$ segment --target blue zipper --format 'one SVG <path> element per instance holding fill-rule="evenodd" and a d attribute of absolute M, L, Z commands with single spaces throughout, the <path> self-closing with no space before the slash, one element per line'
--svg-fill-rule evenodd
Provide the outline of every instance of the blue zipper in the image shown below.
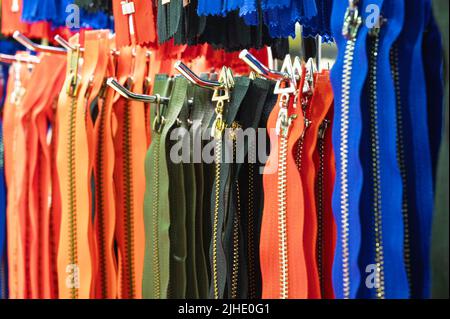
<path fill-rule="evenodd" d="M 409 297 L 409 289 L 404 260 L 403 242 L 404 236 L 402 205 L 402 179 L 397 159 L 396 102 L 396 94 L 391 67 L 391 48 L 402 29 L 404 18 L 404 1 L 384 1 L 381 13 L 383 20 L 379 33 L 375 32 L 368 42 L 372 44 L 370 55 L 370 74 L 367 85 L 365 101 L 362 108 L 364 115 L 364 136 L 361 146 L 361 157 L 364 164 L 364 183 L 361 204 L 362 246 L 360 257 L 361 272 L 365 274 L 366 280 L 361 282 L 358 298 L 404 299 Z M 376 50 L 373 46 L 376 40 L 379 44 Z"/>
<path fill-rule="evenodd" d="M 363 179 L 362 168 L 359 156 L 359 148 L 362 130 L 361 103 L 361 96 L 368 69 L 367 65 L 366 42 L 368 31 L 363 18 L 358 26 L 343 31 L 344 17 L 354 17 L 346 22 L 353 23 L 356 19 L 356 11 L 351 10 L 352 3 L 359 12 L 358 16 L 362 17 L 368 4 L 377 4 L 381 7 L 382 1 L 333 1 L 331 28 L 338 47 L 338 55 L 337 60 L 331 72 L 331 79 L 335 96 L 335 113 L 333 131 L 333 142 L 336 158 L 336 181 L 333 196 L 333 210 L 337 226 L 337 244 L 333 269 L 333 282 L 336 298 L 341 299 L 356 298 L 361 279 L 358 258 L 361 242 L 361 229 L 359 213 L 359 205 Z M 344 35 L 347 30 L 350 34 Z"/>
<path fill-rule="evenodd" d="M 417 299 L 428 298 L 430 294 L 430 246 L 433 205 L 432 163 L 430 151 L 429 139 L 427 105 L 427 97 L 422 50 L 423 36 L 425 25 L 425 12 L 430 0 L 407 0 L 405 4 L 405 22 L 402 34 L 398 40 L 399 62 L 401 113 L 404 122 L 403 130 L 398 132 L 404 140 L 405 156 L 405 165 L 407 182 L 405 186 L 408 224 L 406 226 L 409 230 L 409 246 L 411 298 Z"/>

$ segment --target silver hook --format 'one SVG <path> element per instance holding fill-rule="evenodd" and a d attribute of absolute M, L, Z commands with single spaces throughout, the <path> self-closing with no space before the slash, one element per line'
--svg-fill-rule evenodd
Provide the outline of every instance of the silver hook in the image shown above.
<path fill-rule="evenodd" d="M 147 103 L 168 104 L 170 99 L 165 97 L 161 97 L 158 95 L 152 95 L 138 94 L 131 91 L 126 88 L 122 85 L 115 79 L 111 77 L 112 78 L 108 78 L 106 82 L 108 86 L 109 86 L 123 97 L 129 100 L 137 101 Z"/>
<path fill-rule="evenodd" d="M 220 88 L 224 86 L 220 82 L 202 79 L 195 74 L 191 69 L 182 62 L 181 61 L 177 61 L 174 66 L 174 68 L 178 71 L 188 80 L 192 83 L 198 86 L 209 89 L 214 90 L 215 90 Z"/>
<path fill-rule="evenodd" d="M 32 41 L 20 32 L 16 30 L 13 34 L 13 38 L 20 43 L 29 50 L 37 52 L 40 52 L 56 54 L 66 54 L 66 50 L 63 48 L 56 47 L 37 44 Z"/>
<path fill-rule="evenodd" d="M 239 53 L 239 58 L 249 65 L 250 68 L 258 74 L 266 78 L 271 80 L 276 81 L 289 78 L 289 75 L 286 73 L 273 70 L 270 69 L 259 61 L 256 57 L 251 54 L 248 50 L 245 49 Z"/>

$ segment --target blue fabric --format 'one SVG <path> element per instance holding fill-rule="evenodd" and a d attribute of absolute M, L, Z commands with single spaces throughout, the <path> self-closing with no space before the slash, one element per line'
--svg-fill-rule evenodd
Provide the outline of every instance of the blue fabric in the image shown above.
<path fill-rule="evenodd" d="M 404 233 L 402 207 L 402 182 L 397 155 L 397 135 L 396 126 L 397 102 L 395 88 L 392 77 L 390 53 L 394 42 L 402 29 L 404 17 L 404 0 L 384 0 L 383 15 L 389 22 L 381 28 L 378 56 L 376 60 L 377 72 L 377 114 L 379 147 L 381 206 L 382 221 L 381 225 L 382 241 L 384 286 L 385 298 L 390 299 L 405 299 L 409 297 L 409 289 L 404 260 Z M 367 266 L 376 264 L 374 221 L 374 186 L 372 160 L 371 118 L 369 100 L 368 102 L 369 83 L 367 83 L 362 107 L 363 117 L 363 138 L 361 144 L 361 158 L 364 168 L 364 182 L 360 210 L 362 234 L 362 242 L 360 254 L 360 261 L 361 273 L 364 274 Z M 377 290 L 367 286 L 366 282 L 362 279 L 358 298 L 377 298 L 376 294 Z"/>
<path fill-rule="evenodd" d="M 302 27 L 303 38 L 310 37 L 314 37 L 318 35 L 322 36 L 322 42 L 329 42 L 333 41 L 331 34 L 330 22 L 332 5 L 333 0 L 316 0 L 317 8 L 317 15 L 308 20 L 303 22 Z"/>
<path fill-rule="evenodd" d="M 431 227 L 433 204 L 432 166 L 428 133 L 427 96 L 422 51 L 422 43 L 425 24 L 425 14 L 426 8 L 429 4 L 429 0 L 407 0 L 405 4 L 405 22 L 402 34 L 399 39 L 400 60 L 401 96 L 403 110 L 405 147 L 407 162 L 407 168 L 408 182 L 406 191 L 408 196 L 409 224 L 412 266 L 412 284 L 411 298 L 428 298 L 430 294 L 430 251 Z"/>
<path fill-rule="evenodd" d="M 427 8 L 425 20 L 427 33 L 424 36 L 423 50 L 426 81 L 427 88 L 428 110 L 428 122 L 430 146 L 432 159 L 433 175 L 433 184 L 435 186 L 437 165 L 443 133 L 444 122 L 443 91 L 443 58 L 442 37 L 430 8 Z"/>
<path fill-rule="evenodd" d="M 344 61 L 347 41 L 342 34 L 342 28 L 345 14 L 348 5 L 348 1 L 334 1 L 331 21 L 332 31 L 338 47 L 338 55 L 337 60 L 331 72 L 331 78 L 335 99 L 335 113 L 333 123 L 333 142 L 336 159 L 336 179 L 333 197 L 333 210 L 337 226 L 337 243 L 333 268 L 333 284 L 337 298 L 356 298 L 361 280 L 361 276 L 358 259 L 361 243 L 361 228 L 359 212 L 361 191 L 363 182 L 362 168 L 359 156 L 359 148 L 362 130 L 361 101 L 361 95 L 367 74 L 368 69 L 367 65 L 366 42 L 368 30 L 366 26 L 362 24 L 357 35 L 350 83 L 351 87 L 349 98 L 350 104 L 348 116 L 349 124 L 347 152 L 341 138 L 341 130 L 344 123 L 342 110 L 343 86 L 343 75 Z M 344 238 L 342 212 L 342 205 L 348 210 L 348 239 Z M 341 203 L 341 197 L 344 198 L 343 191 L 343 183 L 345 174 L 347 176 L 348 198 Z M 344 263 L 344 243 L 348 244 L 348 264 Z M 359 8 L 364 8 L 375 1 L 364 0 L 360 2 Z M 344 282 L 344 267 L 348 272 L 348 282 Z M 349 294 L 345 294 L 345 287 L 349 287 Z M 360 15 L 363 15 L 365 10 L 360 10 Z M 382 1 L 376 1 L 380 6 Z"/>
<path fill-rule="evenodd" d="M 66 8 L 75 2 L 72 0 L 26 0 L 24 4 L 22 15 L 23 20 L 29 23 L 41 21 L 47 21 L 52 23 L 52 27 L 62 27 L 66 26 L 66 19 L 70 12 L 66 12 Z M 101 29 L 114 29 L 112 17 L 103 12 L 90 13 L 80 7 L 80 28 Z"/>
<path fill-rule="evenodd" d="M 223 10 L 223 0 L 213 0 L 215 1 L 207 0 L 198 0 L 197 14 L 200 16 L 217 15 L 223 15 L 224 11 Z"/>
<path fill-rule="evenodd" d="M 0 118 L 0 183 L 0 299 L 7 299 L 7 293 L 6 289 L 7 285 L 6 260 L 6 191 L 4 175 L 4 164 L 3 131 L 2 121 Z"/>

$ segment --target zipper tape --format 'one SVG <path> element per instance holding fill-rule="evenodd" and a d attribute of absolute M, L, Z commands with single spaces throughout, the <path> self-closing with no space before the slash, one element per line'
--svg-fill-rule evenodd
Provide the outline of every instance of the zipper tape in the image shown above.
<path fill-rule="evenodd" d="M 114 95 L 112 90 L 106 86 L 104 78 L 115 74 L 115 70 L 113 59 L 108 57 L 109 47 L 108 34 L 104 34 L 107 35 L 99 39 L 99 49 L 100 53 L 95 76 L 91 96 L 97 98 L 97 103 L 98 113 L 92 129 L 93 158 L 92 159 L 95 184 L 94 190 L 95 196 L 94 234 L 95 238 L 95 273 L 93 289 L 93 297 L 101 299 L 108 299 L 117 298 L 117 261 L 114 249 L 114 237 L 116 221 L 116 210 L 114 196 L 114 181 L 113 177 L 115 164 L 112 120 L 113 108 L 113 99 Z"/>
<path fill-rule="evenodd" d="M 333 198 L 333 209 L 337 224 L 338 236 L 333 275 L 336 298 L 341 299 L 356 298 L 361 279 L 358 261 L 358 257 L 361 245 L 361 237 L 359 212 L 360 200 L 363 179 L 361 163 L 359 157 L 359 146 L 361 137 L 362 123 L 360 106 L 361 102 L 361 94 L 368 70 L 367 65 L 366 41 L 368 30 L 364 22 L 355 28 L 350 25 L 348 39 L 343 36 L 343 23 L 349 3 L 345 1 L 333 2 L 332 27 L 332 32 L 339 49 L 337 60 L 331 72 L 331 79 L 335 96 L 335 109 L 333 133 L 333 142 L 336 152 L 336 181 Z M 360 17 L 369 3 L 381 4 L 381 2 L 364 0 L 365 1 L 353 1 L 359 9 Z"/>
<path fill-rule="evenodd" d="M 166 121 L 161 134 L 161 138 L 160 161 L 167 161 L 168 173 L 168 178 L 163 177 L 160 181 L 162 191 L 166 188 L 163 184 L 168 183 L 167 187 L 169 191 L 170 223 L 169 235 L 170 239 L 170 275 L 168 291 L 168 298 L 185 298 L 186 290 L 186 256 L 187 252 L 186 233 L 186 200 L 184 192 L 184 181 L 183 168 L 182 164 L 175 164 L 167 157 L 172 143 L 167 140 L 176 123 L 184 104 L 186 98 L 188 83 L 185 79 L 180 77 L 175 79 L 171 95 L 171 99 L 166 114 Z"/>
<path fill-rule="evenodd" d="M 210 298 L 220 299 L 225 297 L 225 287 L 227 279 L 227 259 L 223 242 L 223 230 L 225 226 L 225 222 L 228 217 L 229 205 L 230 187 L 231 179 L 230 175 L 231 166 L 226 160 L 229 155 L 222 150 L 220 168 L 214 180 L 214 186 L 212 190 L 211 205 L 211 211 L 213 215 L 211 219 L 212 234 L 217 235 L 212 238 L 209 252 L 211 269 Z M 235 85 L 232 92 L 232 96 L 229 103 L 225 103 L 224 112 L 224 116 L 227 127 L 231 125 L 235 118 L 248 90 L 250 83 L 249 78 L 239 77 L 235 79 Z M 218 143 L 222 144 L 222 149 L 225 150 L 226 140 L 227 136 L 222 136 L 222 141 Z M 216 264 L 216 269 L 213 265 Z"/>
<path fill-rule="evenodd" d="M 243 164 L 238 158 L 246 158 L 250 146 L 248 140 L 245 140 L 242 148 L 237 149 L 237 141 L 233 139 L 234 147 L 233 158 L 235 162 L 232 164 L 230 205 L 226 224 L 224 241 L 228 258 L 228 291 L 228 298 L 236 299 L 244 299 L 248 298 L 249 285 L 248 278 L 248 271 L 249 263 L 247 253 L 246 244 L 248 236 L 248 229 L 244 230 L 247 222 L 247 217 L 254 217 L 254 211 L 250 212 L 247 208 L 249 204 L 247 200 L 255 201 L 255 198 L 248 199 L 248 190 L 255 187 L 251 183 L 249 177 L 243 169 Z M 250 84 L 247 92 L 234 121 L 240 129 L 245 130 L 249 128 L 257 130 L 260 119 L 262 110 L 271 86 L 270 82 L 260 79 L 255 79 Z M 256 144 L 256 140 L 252 143 Z"/>
<path fill-rule="evenodd" d="M 152 142 L 147 153 L 145 165 L 146 177 L 146 187 L 144 203 L 144 216 L 146 240 L 145 244 L 146 252 L 144 262 L 143 287 L 143 297 L 150 299 L 166 299 L 169 281 L 170 253 L 170 244 L 169 237 L 170 219 L 168 183 L 161 184 L 161 180 L 168 176 L 167 163 L 160 158 L 161 138 L 161 132 L 157 126 L 152 125 Z M 155 80 L 153 89 L 153 93 L 166 97 L 169 93 L 171 84 L 166 75 L 158 75 Z M 157 117 L 155 105 L 151 105 L 151 122 L 153 123 Z M 161 186 L 167 187 L 163 190 Z"/>
<path fill-rule="evenodd" d="M 427 92 L 427 102 L 428 124 L 430 147 L 432 159 L 433 177 L 433 185 L 436 185 L 436 174 L 439 151 L 443 135 L 444 119 L 444 113 L 443 103 L 444 99 L 443 76 L 443 51 L 441 34 L 433 14 L 430 2 L 428 0 L 425 15 L 425 31 L 423 41 L 423 59 Z"/>
<path fill-rule="evenodd" d="M 433 208 L 433 192 L 431 158 L 428 133 L 428 123 L 426 89 L 422 50 L 425 13 L 425 6 L 428 1 L 422 0 L 405 1 L 405 22 L 402 33 L 398 40 L 398 54 L 402 57 L 399 61 L 400 91 L 401 95 L 402 115 L 404 122 L 403 131 L 398 133 L 404 138 L 405 150 L 407 183 L 406 187 L 409 223 L 411 268 L 411 298 L 427 298 L 430 294 L 429 246 L 431 237 L 431 223 Z"/>

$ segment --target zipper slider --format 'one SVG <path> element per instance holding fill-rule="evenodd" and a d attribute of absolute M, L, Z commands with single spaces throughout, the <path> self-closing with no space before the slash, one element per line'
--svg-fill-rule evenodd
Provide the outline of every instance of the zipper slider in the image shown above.
<path fill-rule="evenodd" d="M 346 11 L 344 18 L 344 22 L 342 32 L 343 36 L 349 40 L 354 40 L 356 37 L 359 29 L 362 23 L 362 19 L 359 15 L 359 11 L 357 6 L 358 2 L 358 0 L 349 0 L 349 6 Z"/>
<path fill-rule="evenodd" d="M 288 116 L 287 102 L 289 99 L 289 95 L 287 94 L 283 94 L 283 95 L 280 102 L 280 109 L 276 125 L 276 133 L 279 137 L 281 135 L 282 137 L 287 138 L 289 133 L 289 129 L 293 121 L 293 120 L 297 118 L 297 115 L 294 115 Z"/>
<path fill-rule="evenodd" d="M 325 134 L 328 127 L 330 123 L 330 121 L 328 120 L 324 120 L 324 122 L 320 125 L 318 134 L 319 138 L 319 139 L 323 140 L 325 138 Z"/>
<path fill-rule="evenodd" d="M 78 93 L 80 86 L 81 78 L 79 74 L 78 73 L 80 53 L 80 46 L 78 43 L 76 46 L 75 44 L 75 49 L 69 53 L 70 55 L 70 64 L 68 69 L 69 75 L 68 73 L 68 78 L 69 78 L 66 91 L 67 95 L 68 95 L 72 97 L 76 97 Z"/>

